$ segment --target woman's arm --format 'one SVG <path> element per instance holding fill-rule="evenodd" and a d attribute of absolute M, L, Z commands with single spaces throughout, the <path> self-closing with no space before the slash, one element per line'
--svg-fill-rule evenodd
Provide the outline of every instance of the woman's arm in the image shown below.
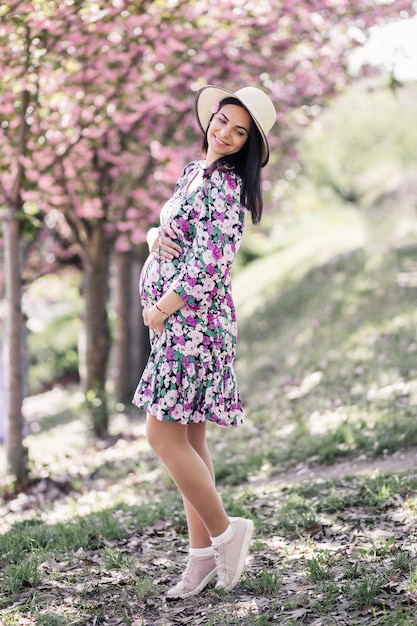
<path fill-rule="evenodd" d="M 240 201 L 241 179 L 231 173 L 216 170 L 211 176 L 205 186 L 201 209 L 198 219 L 186 225 L 192 235 L 192 245 L 186 251 L 181 260 L 178 273 L 174 276 L 171 286 L 173 290 L 182 300 L 193 308 L 209 305 L 218 292 L 222 290 L 241 241 L 245 220 L 245 210 Z"/>

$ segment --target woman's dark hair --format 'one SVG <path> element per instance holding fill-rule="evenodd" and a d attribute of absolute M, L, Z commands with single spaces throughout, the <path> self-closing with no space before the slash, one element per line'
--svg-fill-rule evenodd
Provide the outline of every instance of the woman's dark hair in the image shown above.
<path fill-rule="evenodd" d="M 208 178 L 216 169 L 223 170 L 233 169 L 242 179 L 242 183 L 241 202 L 251 213 L 253 223 L 256 224 L 260 222 L 263 209 L 263 201 L 261 189 L 261 178 L 262 150 L 263 144 L 261 135 L 255 123 L 252 120 L 247 140 L 242 148 L 239 152 L 218 159 L 207 168 L 204 177 Z M 237 99 L 233 97 L 227 97 L 219 102 L 219 111 L 227 104 L 234 104 L 246 110 L 243 104 Z M 205 155 L 208 149 L 207 132 L 206 131 L 203 140 L 202 149 Z"/>

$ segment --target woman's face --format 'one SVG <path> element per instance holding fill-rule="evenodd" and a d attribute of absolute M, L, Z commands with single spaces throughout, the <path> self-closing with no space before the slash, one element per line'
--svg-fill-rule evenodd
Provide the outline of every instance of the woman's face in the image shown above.
<path fill-rule="evenodd" d="M 243 108 L 234 104 L 225 104 L 213 117 L 207 131 L 207 139 L 208 147 L 206 161 L 207 165 L 220 158 L 226 156 L 239 152 L 245 144 L 248 138 L 250 128 L 251 120 L 249 113 Z"/>

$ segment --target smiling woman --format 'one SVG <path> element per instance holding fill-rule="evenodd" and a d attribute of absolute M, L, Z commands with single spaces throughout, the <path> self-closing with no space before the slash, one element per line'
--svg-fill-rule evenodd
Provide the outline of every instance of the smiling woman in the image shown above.
<path fill-rule="evenodd" d="M 275 120 L 275 110 L 269 98 L 259 89 L 248 87 L 234 93 L 221 88 L 206 85 L 196 96 L 196 115 L 203 133 L 203 159 L 187 164 L 178 182 L 173 195 L 161 210 L 161 226 L 154 235 L 147 236 L 151 252 L 142 272 L 140 287 L 144 321 L 151 333 L 151 354 L 132 402 L 147 411 L 147 437 L 149 443 L 166 467 L 182 494 L 189 532 L 190 553 L 186 569 L 179 583 L 167 591 L 167 598 L 183 598 L 197 594 L 217 575 L 219 589 L 230 590 L 236 586 L 243 570 L 253 530 L 253 523 L 250 519 L 228 517 L 216 489 L 214 469 L 206 441 L 206 423 L 213 422 L 222 426 L 237 426 L 243 422 L 243 410 L 234 370 L 237 330 L 236 314 L 231 291 L 231 267 L 241 242 L 247 209 L 251 211 L 253 222 L 259 222 L 262 212 L 260 168 L 268 162 L 269 152 L 266 134 Z"/>

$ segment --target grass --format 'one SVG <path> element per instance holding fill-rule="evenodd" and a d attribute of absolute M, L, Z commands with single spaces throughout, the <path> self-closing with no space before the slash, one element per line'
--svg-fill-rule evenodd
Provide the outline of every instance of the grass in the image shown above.
<path fill-rule="evenodd" d="M 286 485 L 273 482 L 251 486 L 223 487 L 223 497 L 232 514 L 243 514 L 255 520 L 256 534 L 251 557 L 237 593 L 218 593 L 211 587 L 204 595 L 204 602 L 191 599 L 173 606 L 181 609 L 181 615 L 194 615 L 204 623 L 246 625 L 278 622 L 283 625 L 308 623 L 320 617 L 330 625 L 333 615 L 352 624 L 412 624 L 413 603 L 417 588 L 416 475 L 398 473 L 397 475 L 353 476 L 334 480 Z M 158 481 L 154 486 L 154 498 L 164 491 L 163 501 L 140 506 L 123 503 L 61 522 L 46 523 L 38 513 L 28 520 L 14 523 L 9 531 L 0 535 L 1 573 L 0 613 L 5 625 L 32 623 L 80 624 L 107 623 L 117 615 L 128 624 L 137 624 L 138 615 L 147 624 L 158 624 L 158 614 L 165 608 L 160 592 L 180 569 L 185 556 L 187 539 L 185 535 L 179 499 L 174 489 Z M 328 506 L 337 497 L 338 506 Z M 63 504 L 55 501 L 55 512 Z M 121 480 L 119 493 L 125 491 Z"/>
<path fill-rule="evenodd" d="M 259 571 L 258 571 L 254 577 L 247 577 L 245 584 L 248 590 L 249 590 L 255 595 L 259 595 L 265 597 L 275 597 L 282 587 L 282 578 L 279 572 L 269 569 L 271 568 L 264 567 Z"/>
<path fill-rule="evenodd" d="M 245 279 L 250 286 L 244 291 L 247 302 L 259 301 L 256 313 L 242 301 L 240 320 L 240 340 L 237 367 L 241 388 L 253 428 L 240 444 L 253 463 L 248 473 L 256 472 L 256 455 L 259 469 L 268 465 L 270 475 L 307 458 L 330 464 L 355 452 L 375 456 L 400 450 L 405 445 L 417 445 L 417 423 L 415 419 L 417 399 L 416 335 L 417 313 L 416 307 L 417 285 L 415 279 L 417 264 L 417 247 L 411 243 L 378 251 L 357 247 L 332 256 L 326 260 L 324 253 L 311 257 L 309 265 L 304 258 L 294 273 L 285 263 L 285 251 L 276 253 L 275 265 L 260 258 L 250 268 L 253 284 L 245 274 L 238 276 L 240 286 Z M 327 230 L 317 239 L 322 242 L 330 236 Z M 329 250 L 334 252 L 337 230 Z M 269 444 L 271 435 L 275 443 L 273 449 Z M 251 441 L 256 442 L 256 452 L 252 450 Z M 224 466 L 229 462 L 227 454 L 223 459 Z"/>
<path fill-rule="evenodd" d="M 316 582 L 327 579 L 331 578 L 332 571 L 333 565 L 333 557 L 331 553 L 327 550 L 323 552 L 319 552 L 314 556 L 308 560 L 307 565 L 307 573 L 308 577 L 312 582 Z"/>
<path fill-rule="evenodd" d="M 237 430 L 210 429 L 209 436 L 222 497 L 230 515 L 244 515 L 254 520 L 256 531 L 245 574 L 233 594 L 216 591 L 213 584 L 200 596 L 176 603 L 166 603 L 161 594 L 181 570 L 187 551 L 187 534 L 180 496 L 145 442 L 143 421 L 128 414 L 113 416 L 113 438 L 103 446 L 86 439 L 86 428 L 76 392 L 53 390 L 41 396 L 29 421 L 28 445 L 33 465 L 31 482 L 18 494 L 13 493 L 13 485 L 4 485 L 4 513 L 0 539 L 0 613 L 2 625 L 88 626 L 97 624 L 155 626 L 190 624 L 194 626 L 339 625 L 411 626 L 416 624 L 417 580 L 417 471 L 402 471 L 399 453 L 417 442 L 416 296 L 417 248 L 409 243 L 380 249 L 366 246 L 361 220 L 353 211 L 324 222 L 319 216 L 268 249 L 268 256 L 253 261 L 237 278 L 239 312 L 240 338 L 237 371 L 247 411 L 246 427 Z M 375 471 L 341 474 L 325 472 L 340 461 L 386 459 L 395 453 L 399 465 L 391 472 Z M 321 467 L 319 478 L 310 472 Z"/>

